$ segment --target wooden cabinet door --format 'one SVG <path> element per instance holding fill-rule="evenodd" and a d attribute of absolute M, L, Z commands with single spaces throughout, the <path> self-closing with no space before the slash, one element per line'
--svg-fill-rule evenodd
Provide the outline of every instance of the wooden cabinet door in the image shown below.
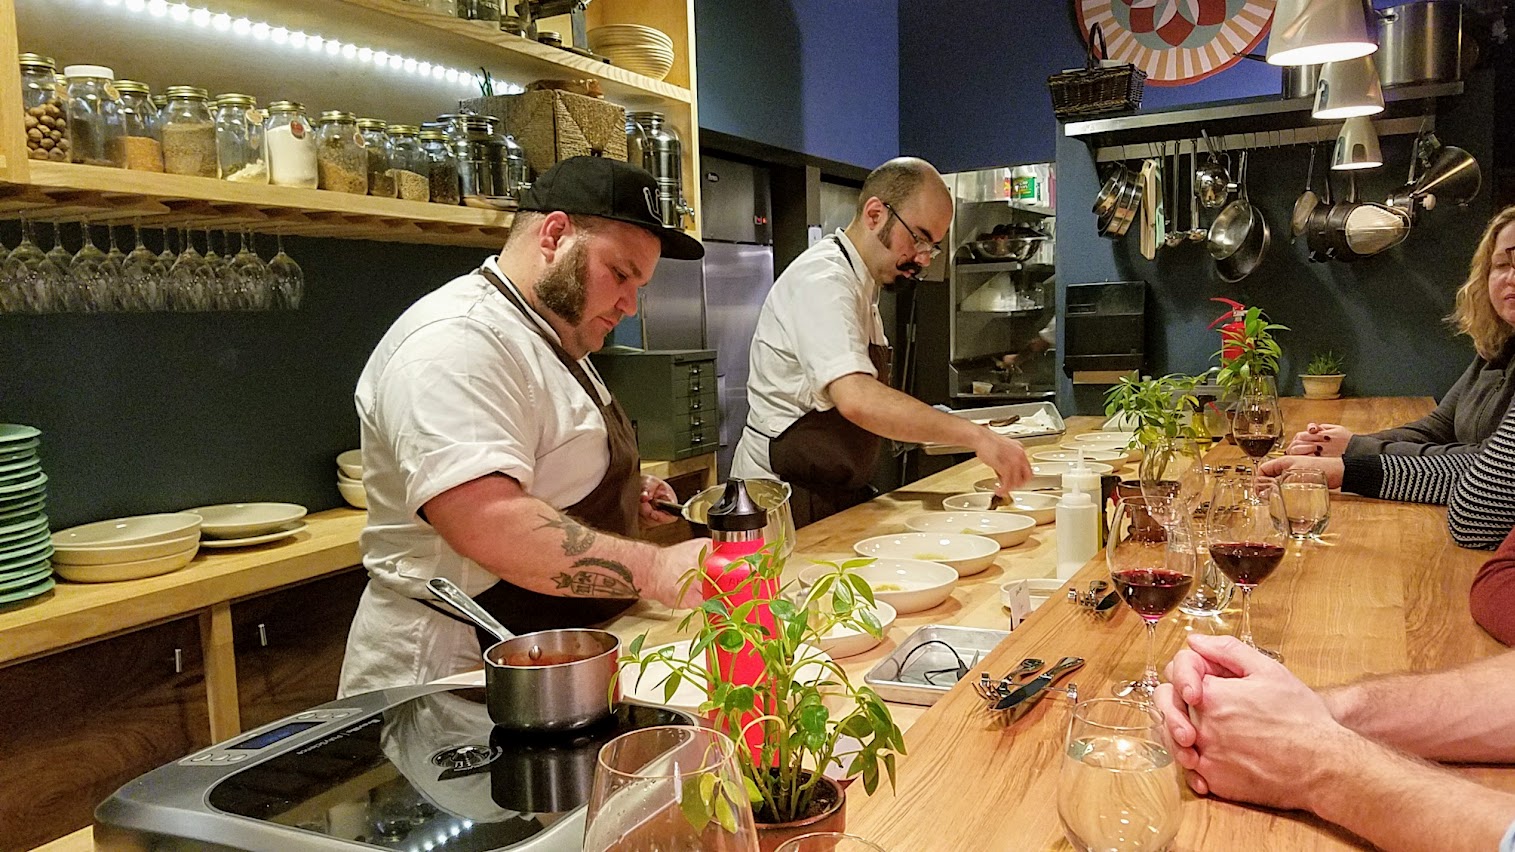
<path fill-rule="evenodd" d="M 94 807 L 122 785 L 144 773 L 210 744 L 209 722 L 197 619 L 185 618 L 0 669 L 0 850 L 27 850 L 91 824 Z"/>
<path fill-rule="evenodd" d="M 361 567 L 335 575 L 233 604 L 232 617 L 241 728 L 247 730 L 335 699 L 348 632 L 368 575 Z"/>

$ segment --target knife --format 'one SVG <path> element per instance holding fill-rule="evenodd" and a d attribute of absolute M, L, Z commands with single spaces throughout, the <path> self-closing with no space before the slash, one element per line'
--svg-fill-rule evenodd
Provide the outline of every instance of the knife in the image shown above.
<path fill-rule="evenodd" d="M 1102 613 L 1106 612 L 1113 608 L 1119 603 L 1121 599 L 1118 591 L 1112 591 L 1096 604 L 1094 608 L 1095 612 Z"/>
<path fill-rule="evenodd" d="M 1008 710 L 1036 696 L 1061 676 L 1081 668 L 1085 662 L 1084 658 L 1074 657 L 1064 657 L 1054 666 L 1036 678 L 1005 696 L 994 705 L 993 709 L 999 711 Z"/>

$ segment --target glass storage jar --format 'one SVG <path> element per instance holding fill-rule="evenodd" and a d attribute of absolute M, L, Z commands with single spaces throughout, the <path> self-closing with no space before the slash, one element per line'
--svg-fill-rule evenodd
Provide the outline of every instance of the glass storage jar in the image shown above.
<path fill-rule="evenodd" d="M 270 182 L 275 185 L 316 189 L 318 183 L 317 133 L 307 119 L 303 105 L 293 101 L 276 101 L 270 104 L 264 134 Z"/>
<path fill-rule="evenodd" d="M 426 6 L 432 10 L 456 16 L 459 14 L 459 0 L 424 0 Z"/>
<path fill-rule="evenodd" d="M 393 165 L 392 146 L 387 132 L 388 126 L 386 121 L 370 118 L 360 118 L 356 123 L 363 140 L 367 161 L 368 194 L 373 196 L 393 198 L 397 196 L 396 179 L 392 173 Z"/>
<path fill-rule="evenodd" d="M 501 20 L 501 7 L 500 0 L 456 0 L 458 17 L 470 20 L 486 21 L 498 27 Z"/>
<path fill-rule="evenodd" d="M 254 98 L 246 94 L 228 93 L 217 97 L 215 101 L 215 120 L 218 163 L 220 176 L 226 180 L 245 183 L 266 184 L 269 179 L 262 113 L 257 109 Z"/>
<path fill-rule="evenodd" d="M 419 129 L 412 125 L 391 125 L 389 131 L 392 150 L 391 158 L 398 197 L 405 200 L 425 202 L 429 200 L 429 161 L 419 142 Z"/>
<path fill-rule="evenodd" d="M 429 169 L 428 174 L 429 200 L 434 203 L 456 205 L 460 203 L 459 177 L 457 161 L 453 147 L 446 133 L 440 130 L 423 130 L 420 135 L 421 145 L 427 157 Z"/>
<path fill-rule="evenodd" d="M 136 81 L 120 80 L 115 85 L 121 99 L 122 109 L 123 134 L 119 141 L 122 148 L 121 157 L 127 169 L 162 173 L 164 169 L 161 142 L 156 133 L 156 111 L 151 102 L 149 86 Z"/>
<path fill-rule="evenodd" d="M 23 120 L 29 159 L 63 162 L 68 160 L 69 144 L 64 99 L 59 96 L 55 83 L 56 73 L 54 62 L 51 58 L 32 53 L 21 53 L 19 58 L 24 116 Z"/>
<path fill-rule="evenodd" d="M 368 161 L 364 148 L 365 142 L 356 124 L 356 117 L 350 112 L 333 110 L 321 113 L 317 138 L 317 162 L 320 189 L 365 195 L 368 190 Z"/>
<path fill-rule="evenodd" d="M 169 86 L 166 91 L 169 101 L 162 113 L 162 132 L 164 167 L 167 173 L 215 178 L 219 176 L 215 122 L 209 106 L 209 96 L 205 89 L 191 86 Z"/>
<path fill-rule="evenodd" d="M 123 133 L 120 97 L 114 86 L 114 71 L 108 67 L 91 65 L 72 65 L 65 68 L 64 73 L 67 83 L 67 102 L 65 108 L 71 162 L 123 168 L 125 162 L 118 158 L 122 150 L 119 141 Z"/>
<path fill-rule="evenodd" d="M 503 167 L 503 141 L 495 137 L 496 119 L 488 116 L 468 115 L 463 117 L 466 130 L 465 141 L 458 160 L 461 195 L 465 200 L 471 198 L 486 199 L 496 196 L 496 172 Z"/>

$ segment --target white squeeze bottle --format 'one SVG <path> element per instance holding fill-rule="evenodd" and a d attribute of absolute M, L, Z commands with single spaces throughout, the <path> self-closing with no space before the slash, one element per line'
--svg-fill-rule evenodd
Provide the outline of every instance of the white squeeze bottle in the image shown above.
<path fill-rule="evenodd" d="M 1056 508 L 1056 531 L 1058 547 L 1057 580 L 1067 580 L 1088 562 L 1098 551 L 1100 512 L 1092 495 L 1100 492 L 1100 476 L 1085 466 L 1081 449 L 1075 466 L 1062 476 L 1064 493 Z"/>
<path fill-rule="evenodd" d="M 1101 493 L 1101 478 L 1099 474 L 1087 466 L 1082 448 L 1078 448 L 1075 462 L 1067 472 L 1063 474 L 1061 479 L 1064 492 L 1079 491 L 1092 496 Z"/>

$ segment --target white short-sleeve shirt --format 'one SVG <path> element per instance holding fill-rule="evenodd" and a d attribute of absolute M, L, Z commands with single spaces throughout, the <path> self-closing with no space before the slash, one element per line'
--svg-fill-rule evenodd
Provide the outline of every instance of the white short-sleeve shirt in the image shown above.
<path fill-rule="evenodd" d="M 493 585 L 497 577 L 455 551 L 418 514 L 426 502 L 452 488 L 494 472 L 512 476 L 530 494 L 559 509 L 572 506 L 599 485 L 609 465 L 605 418 L 538 330 L 556 342 L 556 334 L 541 316 L 524 317 L 484 276 L 474 273 L 456 279 L 427 295 L 406 310 L 382 338 L 360 376 L 354 398 L 361 427 L 368 520 L 359 540 L 371 581 L 355 618 L 343 671 L 342 694 L 427 681 L 480 665 L 473 631 L 408 599 L 430 600 L 424 581 L 445 576 L 473 596 Z M 579 362 L 604 403 L 611 397 L 586 357 Z M 494 257 L 484 264 L 500 275 Z"/>
<path fill-rule="evenodd" d="M 797 257 L 777 279 L 761 310 L 750 349 L 748 386 L 749 416 L 734 456 L 731 476 L 776 478 L 769 461 L 768 443 L 808 412 L 829 410 L 835 406 L 826 389 L 834 380 L 853 373 L 878 376 L 868 356 L 868 344 L 888 345 L 877 305 L 878 285 L 866 271 L 858 251 L 842 230 L 821 240 Z"/>

